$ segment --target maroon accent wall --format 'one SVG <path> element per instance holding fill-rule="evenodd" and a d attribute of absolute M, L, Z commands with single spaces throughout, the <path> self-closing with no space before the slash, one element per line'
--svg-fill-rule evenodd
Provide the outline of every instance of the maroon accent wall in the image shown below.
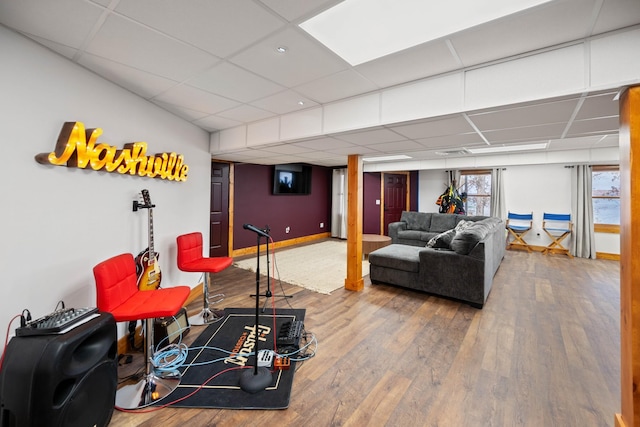
<path fill-rule="evenodd" d="M 419 183 L 419 175 L 418 171 L 410 171 L 410 211 L 418 211 L 418 205 Z"/>
<path fill-rule="evenodd" d="M 249 164 L 236 164 L 234 176 L 234 250 L 254 246 L 258 243 L 256 233 L 243 228 L 244 223 L 248 223 L 260 228 L 270 227 L 270 233 L 274 242 L 302 237 L 330 231 L 331 190 L 332 169 L 319 166 L 312 166 L 311 191 L 310 195 L 272 195 L 273 166 Z M 286 227 L 290 227 L 290 233 L 285 232 Z M 320 223 L 324 223 L 324 228 L 320 228 Z"/>
<path fill-rule="evenodd" d="M 381 173 L 367 172 L 363 174 L 363 234 L 380 234 L 380 213 L 381 205 L 376 205 L 376 200 L 381 200 Z"/>

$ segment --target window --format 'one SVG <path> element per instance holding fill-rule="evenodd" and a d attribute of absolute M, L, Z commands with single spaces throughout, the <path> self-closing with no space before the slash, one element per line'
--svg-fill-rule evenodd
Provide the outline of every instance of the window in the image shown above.
<path fill-rule="evenodd" d="M 490 216 L 491 206 L 491 171 L 486 171 L 461 171 L 460 184 L 458 187 L 459 194 L 466 193 L 467 195 L 466 200 L 464 204 L 466 215 L 479 215 Z"/>
<path fill-rule="evenodd" d="M 598 232 L 603 232 L 618 233 L 620 222 L 620 174 L 618 166 L 592 166 L 592 197 L 594 220 L 594 229 Z"/>

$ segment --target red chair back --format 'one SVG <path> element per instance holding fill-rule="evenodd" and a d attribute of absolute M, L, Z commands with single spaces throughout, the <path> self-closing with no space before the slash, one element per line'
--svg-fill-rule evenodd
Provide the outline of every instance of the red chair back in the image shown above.
<path fill-rule="evenodd" d="M 177 264 L 179 269 L 187 271 L 189 264 L 202 259 L 203 257 L 203 240 L 201 232 L 195 232 L 183 235 L 177 237 Z"/>
<path fill-rule="evenodd" d="M 131 253 L 125 253 L 113 257 L 102 262 L 96 265 L 93 270 L 96 283 L 97 299 L 97 306 L 100 311 L 112 313 L 120 306 L 132 297 L 138 291 L 137 286 L 136 264 Z"/>

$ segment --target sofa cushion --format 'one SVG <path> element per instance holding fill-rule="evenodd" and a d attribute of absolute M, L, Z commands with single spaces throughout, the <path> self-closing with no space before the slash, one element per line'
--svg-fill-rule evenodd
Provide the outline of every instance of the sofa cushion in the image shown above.
<path fill-rule="evenodd" d="M 447 231 L 452 229 L 456 226 L 457 220 L 456 215 L 446 214 L 442 214 L 438 215 L 432 215 L 430 231 L 439 233 Z"/>
<path fill-rule="evenodd" d="M 373 251 L 369 255 L 369 260 L 370 264 L 382 267 L 399 270 L 417 273 L 420 265 L 419 252 L 423 248 L 419 247 L 399 244 L 393 244 Z"/>
<path fill-rule="evenodd" d="M 450 244 L 451 249 L 457 253 L 463 255 L 468 255 L 478 243 L 485 238 L 488 234 L 496 225 L 500 220 L 497 218 L 487 218 L 480 221 L 475 222 L 464 229 L 456 233 Z"/>
<path fill-rule="evenodd" d="M 406 239 L 421 240 L 422 231 L 413 229 L 407 229 L 409 230 L 404 230 L 398 231 L 398 237 L 401 239 Z"/>
<path fill-rule="evenodd" d="M 409 211 L 404 211 L 401 215 L 401 220 L 407 223 L 407 230 L 412 230 L 429 231 L 431 224 L 431 219 L 432 215 L 429 213 L 425 213 Z"/>
<path fill-rule="evenodd" d="M 452 229 L 441 233 L 432 238 L 427 242 L 426 247 L 433 248 L 451 249 L 450 245 L 452 240 L 456 234 L 456 229 Z"/>
<path fill-rule="evenodd" d="M 473 225 L 475 221 L 460 220 L 454 229 L 457 232 L 461 231 Z"/>

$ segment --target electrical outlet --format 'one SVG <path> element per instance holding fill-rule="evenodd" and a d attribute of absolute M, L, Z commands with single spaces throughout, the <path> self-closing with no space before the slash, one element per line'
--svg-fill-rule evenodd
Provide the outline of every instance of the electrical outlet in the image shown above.
<path fill-rule="evenodd" d="M 320 228 L 324 228 L 324 224 L 322 221 L 320 224 Z"/>
<path fill-rule="evenodd" d="M 288 233 L 290 232 L 290 228 L 288 225 L 285 229 L 285 233 L 289 234 Z"/>

